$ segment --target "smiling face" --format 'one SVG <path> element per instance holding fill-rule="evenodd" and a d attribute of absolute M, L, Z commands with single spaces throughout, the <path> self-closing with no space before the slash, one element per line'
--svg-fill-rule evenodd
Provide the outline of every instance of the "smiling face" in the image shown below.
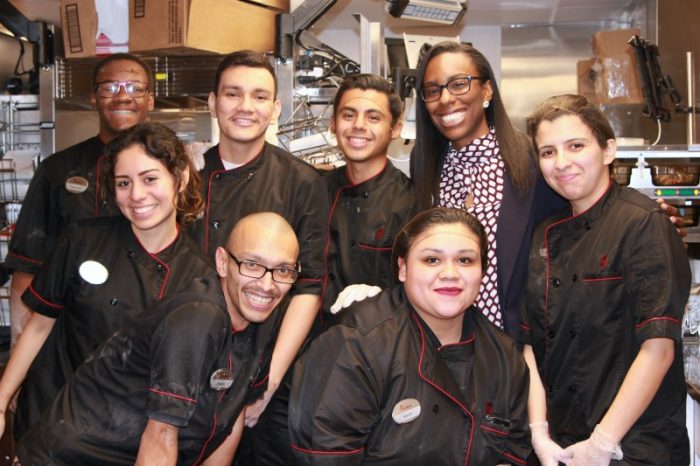
<path fill-rule="evenodd" d="M 281 105 L 275 96 L 275 87 L 274 78 L 267 69 L 247 66 L 236 66 L 225 69 L 221 74 L 219 86 L 216 94 L 210 93 L 208 102 L 211 115 L 217 118 L 222 144 L 231 143 L 242 145 L 259 145 L 261 149 L 265 138 L 265 133 L 272 119 L 278 118 L 281 110 Z"/>
<path fill-rule="evenodd" d="M 425 106 L 436 129 L 458 149 L 465 147 L 475 139 L 486 135 L 489 129 L 483 105 L 485 101 L 490 101 L 492 96 L 491 82 L 473 79 L 469 93 L 456 96 L 449 93 L 448 89 L 443 89 L 439 99 L 432 102 L 426 102 Z M 456 78 L 468 76 L 480 76 L 470 57 L 461 52 L 445 52 L 433 57 L 427 65 L 422 86 L 444 85 L 449 81 Z"/>
<path fill-rule="evenodd" d="M 398 137 L 401 129 L 401 123 L 397 122 L 392 128 L 392 117 L 390 109 L 388 95 L 374 90 L 350 89 L 344 93 L 335 111 L 335 115 L 331 121 L 331 131 L 336 134 L 338 146 L 344 154 L 348 164 L 376 165 L 378 170 L 382 168 L 386 160 L 387 151 L 391 140 Z"/>
<path fill-rule="evenodd" d="M 130 145 L 117 155 L 114 171 L 115 193 L 116 202 L 122 213 L 131 223 L 135 234 L 143 244 L 152 243 L 145 238 L 170 238 L 177 234 L 176 219 L 176 198 L 178 189 L 175 178 L 162 162 L 150 156 L 141 145 Z M 188 173 L 184 173 L 183 185 L 187 183 Z"/>
<path fill-rule="evenodd" d="M 477 235 L 461 223 L 434 225 L 417 236 L 413 241 L 405 258 L 398 258 L 398 278 L 404 285 L 408 299 L 421 317 L 434 331 L 439 328 L 457 325 L 461 328 L 461 320 L 465 311 L 475 300 L 478 294 L 482 276 L 481 248 Z"/>
<path fill-rule="evenodd" d="M 141 97 L 131 97 L 127 95 L 123 87 L 121 87 L 117 96 L 105 97 L 97 95 L 93 92 L 91 102 L 98 112 L 100 124 L 100 137 L 103 142 L 108 142 L 120 132 L 145 121 L 149 112 L 154 109 L 154 98 L 150 91 Z M 99 72 L 96 77 L 96 82 L 103 82 L 107 81 L 124 82 L 132 81 L 149 83 L 149 78 L 146 72 L 139 64 L 129 60 L 116 60 L 106 64 Z"/>
<path fill-rule="evenodd" d="M 616 144 L 614 139 L 607 140 L 607 147 L 601 147 L 590 129 L 577 115 L 562 115 L 551 121 L 545 120 L 540 123 L 535 136 L 538 152 L 540 169 L 547 183 L 559 194 L 571 203 L 574 214 L 579 214 L 590 208 L 607 191 L 610 181 L 609 166 L 615 158 Z"/>
<path fill-rule="evenodd" d="M 250 323 L 261 323 L 269 317 L 286 294 L 290 291 L 292 284 L 282 283 L 272 280 L 271 272 L 267 272 L 260 278 L 252 278 L 241 274 L 239 267 L 222 246 L 216 250 L 216 266 L 224 287 L 224 292 L 234 328 L 238 330 L 246 327 Z M 232 233 L 226 247 L 238 261 L 253 261 L 270 268 L 282 267 L 295 268 L 298 256 L 298 243 L 292 228 L 281 218 L 271 217 L 277 214 L 263 213 L 250 222 L 247 217 L 240 221 Z"/>

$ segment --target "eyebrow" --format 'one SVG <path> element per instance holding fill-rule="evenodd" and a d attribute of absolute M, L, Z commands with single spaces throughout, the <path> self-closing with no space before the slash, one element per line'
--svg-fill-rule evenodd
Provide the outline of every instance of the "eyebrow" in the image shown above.
<path fill-rule="evenodd" d="M 446 252 L 442 249 L 436 248 L 425 248 L 418 251 L 416 252 L 420 252 L 422 253 L 427 252 L 438 253 L 442 253 Z M 475 252 L 473 253 L 479 252 L 475 249 L 469 248 L 464 248 L 466 249 L 461 249 L 455 252 L 462 254 L 461 253 Z"/>
<path fill-rule="evenodd" d="M 477 76 L 477 74 L 475 74 L 463 72 L 464 73 L 459 73 L 449 76 L 445 82 L 448 82 L 454 79 L 463 78 L 467 77 L 468 76 Z M 423 87 L 425 87 L 425 85 L 437 85 L 438 81 L 432 80 L 434 81 L 426 81 L 423 83 Z"/>
<path fill-rule="evenodd" d="M 245 90 L 242 86 L 234 85 L 222 85 L 222 91 L 229 90 Z M 265 88 L 256 88 L 249 91 L 253 93 L 260 92 L 271 94 L 273 93 L 273 91 Z"/>
<path fill-rule="evenodd" d="M 262 264 L 260 265 L 265 265 L 269 262 L 265 258 L 257 254 L 251 253 L 241 253 L 240 256 L 237 254 L 235 254 L 240 261 L 252 261 Z M 282 262 L 267 267 L 287 267 L 292 268 L 297 265 L 297 262 L 286 262 L 282 261 Z"/>
<path fill-rule="evenodd" d="M 158 168 L 154 168 L 146 170 L 138 173 L 138 176 L 142 176 L 151 172 L 160 172 L 160 169 Z M 115 178 L 127 178 L 130 176 L 123 174 L 115 174 Z"/>

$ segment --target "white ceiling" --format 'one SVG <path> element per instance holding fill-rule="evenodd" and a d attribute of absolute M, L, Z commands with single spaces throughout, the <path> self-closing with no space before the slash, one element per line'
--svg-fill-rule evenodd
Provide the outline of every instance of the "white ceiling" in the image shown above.
<path fill-rule="evenodd" d="M 641 0 L 469 0 L 467 13 L 462 25 L 490 25 L 559 24 L 577 22 L 619 21 L 624 18 L 632 4 L 637 4 Z M 352 17 L 352 13 L 361 13 L 371 21 L 381 21 L 390 29 L 399 29 L 407 27 L 432 26 L 432 24 L 390 17 L 385 11 L 386 0 L 340 0 L 319 20 L 317 28 L 353 28 L 357 23 Z M 59 0 L 10 0 L 21 12 L 31 20 L 39 20 L 58 25 L 60 21 L 58 9 Z M 290 0 L 293 7 L 300 3 L 300 0 Z"/>

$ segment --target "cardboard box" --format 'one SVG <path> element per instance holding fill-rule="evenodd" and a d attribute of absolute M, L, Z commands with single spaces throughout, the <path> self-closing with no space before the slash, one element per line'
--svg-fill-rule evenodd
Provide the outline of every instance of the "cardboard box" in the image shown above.
<path fill-rule="evenodd" d="M 593 67 L 596 61 L 596 57 L 584 60 L 577 61 L 577 93 L 587 98 L 591 103 L 598 103 L 595 88 L 595 74 Z"/>
<path fill-rule="evenodd" d="M 275 37 L 275 18 L 277 10 L 237 0 L 129 0 L 130 52 L 156 52 L 173 54 L 216 53 L 223 54 L 242 49 L 250 49 L 263 52 L 273 50 Z M 279 4 L 279 0 L 261 0 Z"/>
<path fill-rule="evenodd" d="M 65 57 L 69 58 L 88 57 L 128 51 L 128 5 L 127 0 L 60 0 L 60 11 Z"/>
<path fill-rule="evenodd" d="M 628 43 L 629 39 L 634 35 L 640 35 L 641 31 L 637 28 L 631 28 L 629 29 L 624 29 L 601 31 L 594 33 L 592 39 L 592 47 L 594 55 L 601 57 L 604 56 L 612 56 L 625 55 L 632 52 L 631 47 Z"/>
<path fill-rule="evenodd" d="M 644 98 L 640 80 L 636 56 L 628 41 L 633 35 L 640 35 L 640 30 L 635 28 L 596 32 L 593 36 L 592 46 L 596 61 L 591 67 L 594 73 L 594 85 L 598 103 L 603 104 L 633 104 L 644 103 Z"/>

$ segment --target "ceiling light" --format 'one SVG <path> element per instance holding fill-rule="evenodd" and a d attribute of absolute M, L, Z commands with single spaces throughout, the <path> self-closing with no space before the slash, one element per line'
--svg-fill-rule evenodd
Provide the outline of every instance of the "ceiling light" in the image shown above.
<path fill-rule="evenodd" d="M 454 25 L 460 21 L 467 9 L 467 1 L 462 2 L 455 0 L 389 0 L 386 9 L 391 15 L 397 18 L 401 18 L 419 20 L 439 23 L 447 25 Z"/>

